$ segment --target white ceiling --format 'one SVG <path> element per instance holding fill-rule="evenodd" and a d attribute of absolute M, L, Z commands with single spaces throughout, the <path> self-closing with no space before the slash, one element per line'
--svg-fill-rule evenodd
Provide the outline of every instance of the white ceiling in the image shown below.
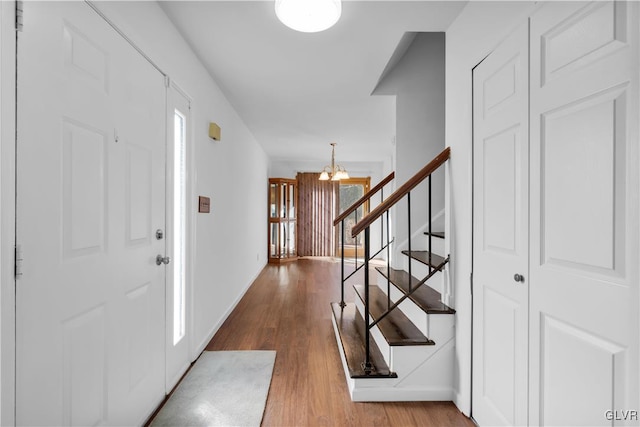
<path fill-rule="evenodd" d="M 275 16 L 273 1 L 161 1 L 161 6 L 191 46 L 272 160 L 321 160 L 327 163 L 330 156 L 330 142 L 337 142 L 336 157 L 342 162 L 389 160 L 395 131 L 395 97 L 370 95 L 405 32 L 445 31 L 467 2 L 447 1 L 343 1 L 342 18 L 333 28 L 320 33 L 300 33 L 283 26 Z"/>

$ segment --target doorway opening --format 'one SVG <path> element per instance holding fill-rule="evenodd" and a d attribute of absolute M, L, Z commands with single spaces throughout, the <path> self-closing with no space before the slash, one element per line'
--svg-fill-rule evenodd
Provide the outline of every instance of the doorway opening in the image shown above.
<path fill-rule="evenodd" d="M 358 207 L 354 213 L 347 218 L 344 222 L 345 231 L 344 236 L 344 256 L 347 258 L 355 258 L 362 257 L 364 253 L 364 247 L 361 234 L 355 237 L 351 237 L 351 230 L 363 217 L 369 213 L 370 206 L 367 200 L 362 206 Z M 359 178 L 355 178 L 344 179 L 339 182 L 339 196 L 337 201 L 338 205 L 338 215 L 342 213 L 368 192 L 370 188 L 370 177 L 365 177 Z M 341 234 L 337 232 L 336 241 L 336 255 L 341 257 L 342 239 Z"/>

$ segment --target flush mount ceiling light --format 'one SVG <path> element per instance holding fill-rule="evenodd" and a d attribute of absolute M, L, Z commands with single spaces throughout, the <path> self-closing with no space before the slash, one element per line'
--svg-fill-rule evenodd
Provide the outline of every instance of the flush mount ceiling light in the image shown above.
<path fill-rule="evenodd" d="M 342 179 L 349 179 L 349 175 L 344 168 L 340 166 L 335 164 L 335 147 L 336 143 L 331 143 L 332 148 L 331 165 L 329 166 L 325 166 L 321 174 L 320 175 L 319 180 L 325 181 L 330 179 L 332 181 L 339 181 Z"/>
<path fill-rule="evenodd" d="M 319 32 L 328 29 L 336 23 L 340 17 L 341 13 L 341 0 L 275 0 L 275 7 L 276 14 L 279 20 L 288 27 L 297 31 L 304 32 Z"/>

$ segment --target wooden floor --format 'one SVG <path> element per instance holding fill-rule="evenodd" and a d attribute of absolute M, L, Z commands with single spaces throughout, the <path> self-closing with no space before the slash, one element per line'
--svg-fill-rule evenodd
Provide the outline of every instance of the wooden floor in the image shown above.
<path fill-rule="evenodd" d="M 209 344 L 206 350 L 277 350 L 273 376 L 262 425 L 271 426 L 474 426 L 472 422 L 467 418 L 450 402 L 354 403 L 350 399 L 332 325 L 330 302 L 340 301 L 339 278 L 340 264 L 326 259 L 301 259 L 296 262 L 283 265 L 267 265 Z M 346 300 L 353 301 L 353 291 L 348 289 Z"/>

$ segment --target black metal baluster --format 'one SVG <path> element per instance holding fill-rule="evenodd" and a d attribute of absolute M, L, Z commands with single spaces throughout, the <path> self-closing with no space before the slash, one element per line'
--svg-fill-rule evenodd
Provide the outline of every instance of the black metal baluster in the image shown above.
<path fill-rule="evenodd" d="M 380 237 L 380 249 L 384 248 L 384 221 L 381 220 L 380 223 L 381 230 Z M 384 200 L 384 192 L 383 188 L 380 189 L 381 199 L 381 204 Z"/>
<path fill-rule="evenodd" d="M 411 233 L 411 202 L 410 191 L 407 194 L 407 209 L 408 231 L 408 236 L 407 234 L 408 242 L 408 262 L 409 284 L 409 290 L 411 293 L 412 287 L 412 256 Z"/>
<path fill-rule="evenodd" d="M 430 274 L 432 270 L 432 185 L 431 174 L 428 177 L 428 231 L 429 235 L 428 242 L 428 253 L 429 251 L 428 260 L 428 270 Z"/>
<path fill-rule="evenodd" d="M 388 306 L 387 308 L 388 310 L 391 304 L 390 291 L 390 273 L 391 275 L 390 268 L 390 244 L 389 221 L 389 209 L 386 212 L 386 217 L 387 239 L 387 244 L 386 248 L 387 252 L 387 286 Z"/>
<path fill-rule="evenodd" d="M 365 308 L 365 320 L 364 318 L 365 326 L 365 360 L 363 364 L 363 369 L 366 374 L 371 373 L 373 369 L 370 359 L 370 333 L 369 335 L 370 328 L 369 324 L 370 322 L 369 299 L 369 255 L 370 233 L 370 227 L 366 227 L 364 231 L 364 265 L 364 272 L 365 302 L 364 300 Z"/>
<path fill-rule="evenodd" d="M 354 240 L 355 252 L 355 267 L 357 270 L 358 266 L 358 236 L 355 236 Z M 358 209 L 357 207 L 354 211 L 354 224 L 357 224 L 358 220 L 357 221 L 358 216 L 357 213 Z"/>
<path fill-rule="evenodd" d="M 343 309 L 346 305 L 344 298 L 345 276 L 345 256 L 344 252 L 345 240 L 345 222 L 344 218 L 341 222 L 341 300 L 340 305 Z"/>

